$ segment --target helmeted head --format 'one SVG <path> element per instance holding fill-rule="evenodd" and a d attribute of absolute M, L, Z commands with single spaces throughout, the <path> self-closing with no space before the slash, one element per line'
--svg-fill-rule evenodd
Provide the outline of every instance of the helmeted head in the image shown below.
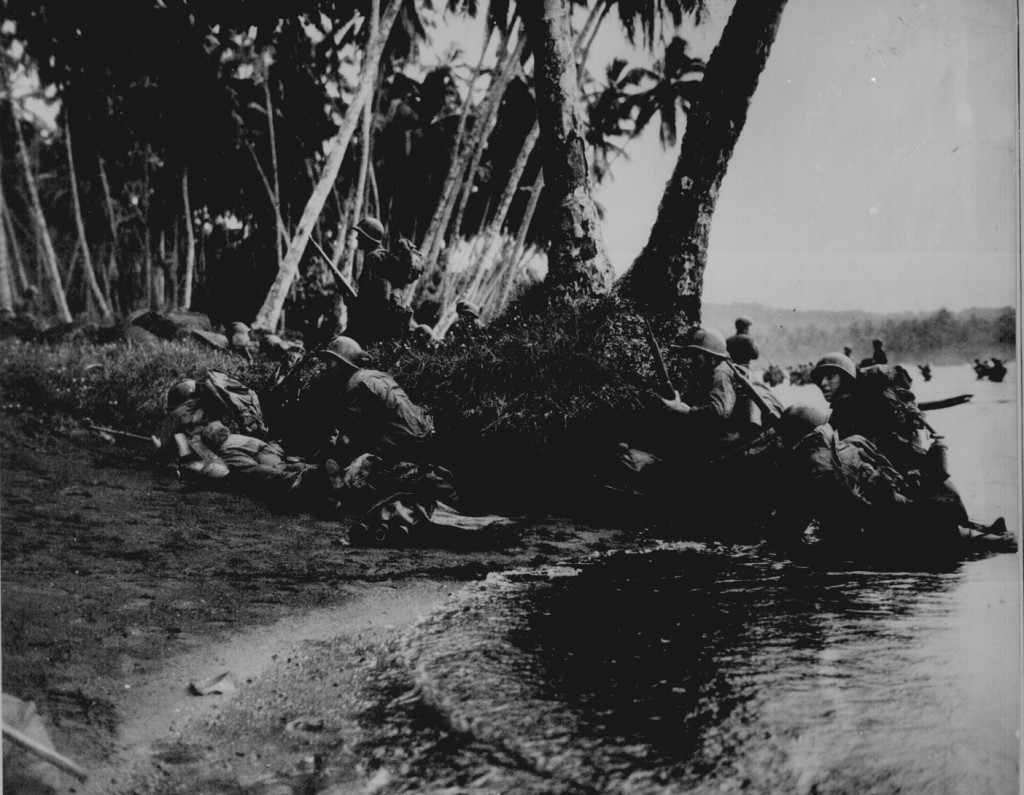
<path fill-rule="evenodd" d="M 331 340 L 325 348 L 315 352 L 317 356 L 329 362 L 339 362 L 355 369 L 360 369 L 368 363 L 369 357 L 356 340 L 346 336 L 340 335 Z"/>
<path fill-rule="evenodd" d="M 200 436 L 203 443 L 212 450 L 219 450 L 227 440 L 230 434 L 230 430 L 221 421 L 214 421 L 206 425 L 201 432 Z"/>
<path fill-rule="evenodd" d="M 874 339 L 872 342 L 873 347 L 877 349 L 877 348 L 881 348 L 883 345 L 883 341 L 880 339 Z"/>
<path fill-rule="evenodd" d="M 803 404 L 795 404 L 786 408 L 779 419 L 778 428 L 779 435 L 785 445 L 791 447 L 813 430 L 827 422 L 827 414 L 817 408 Z"/>
<path fill-rule="evenodd" d="M 744 333 L 750 329 L 753 324 L 752 320 L 744 316 L 742 316 L 735 319 L 735 326 L 737 333 Z"/>
<path fill-rule="evenodd" d="M 230 328 L 233 333 L 248 333 L 251 329 L 243 322 L 239 321 L 235 321 L 230 323 Z"/>
<path fill-rule="evenodd" d="M 456 308 L 457 314 L 461 316 L 469 316 L 475 319 L 480 318 L 480 310 L 477 305 L 465 299 L 460 299 L 457 303 Z"/>
<path fill-rule="evenodd" d="M 376 218 L 368 216 L 360 220 L 354 228 L 357 233 L 361 241 L 370 243 L 374 245 L 380 245 L 384 237 L 384 228 L 380 221 Z"/>
<path fill-rule="evenodd" d="M 724 360 L 729 358 L 725 337 L 719 332 L 713 329 L 700 327 L 693 330 L 688 334 L 684 343 L 684 352 L 691 353 L 707 354 L 716 359 Z"/>
<path fill-rule="evenodd" d="M 436 337 L 432 327 L 423 323 L 419 323 L 413 327 L 412 332 L 415 337 L 428 341 L 435 341 Z"/>
<path fill-rule="evenodd" d="M 842 353 L 829 353 L 820 359 L 811 371 L 811 379 L 821 390 L 827 400 L 831 402 L 835 395 L 852 387 L 857 377 L 857 370 L 852 360 Z"/>
<path fill-rule="evenodd" d="M 166 407 L 168 411 L 172 411 L 194 395 L 197 390 L 197 384 L 195 380 L 191 379 L 184 379 L 173 385 L 168 391 L 166 395 Z"/>

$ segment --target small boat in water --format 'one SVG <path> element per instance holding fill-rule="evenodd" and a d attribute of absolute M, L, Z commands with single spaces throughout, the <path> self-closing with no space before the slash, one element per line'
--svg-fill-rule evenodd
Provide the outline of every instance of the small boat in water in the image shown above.
<path fill-rule="evenodd" d="M 963 394 L 954 397 L 933 401 L 922 402 L 918 404 L 919 408 L 924 411 L 940 409 L 958 405 L 968 402 L 972 399 L 973 394 Z"/>

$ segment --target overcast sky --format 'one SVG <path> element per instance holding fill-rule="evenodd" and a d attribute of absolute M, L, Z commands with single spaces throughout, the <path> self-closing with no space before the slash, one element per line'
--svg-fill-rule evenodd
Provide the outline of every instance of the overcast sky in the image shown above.
<path fill-rule="evenodd" d="M 1016 0 L 790 0 L 725 179 L 713 221 L 704 298 L 708 302 L 755 301 L 782 307 L 892 311 L 1015 304 L 1018 248 L 1017 23 Z M 644 244 L 678 150 L 662 152 L 654 124 L 596 193 L 606 210 L 605 241 L 617 270 L 625 270 Z M 687 24 L 680 32 L 696 54 L 708 58 L 731 9 L 732 0 L 710 0 L 712 18 L 699 29 Z M 593 71 L 616 54 L 637 61 L 609 17 L 592 57 Z"/>

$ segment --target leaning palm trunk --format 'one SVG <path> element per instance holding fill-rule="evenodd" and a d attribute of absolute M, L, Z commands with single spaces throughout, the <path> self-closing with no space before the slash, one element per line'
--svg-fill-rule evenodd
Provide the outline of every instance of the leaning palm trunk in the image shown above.
<path fill-rule="evenodd" d="M 487 138 L 496 122 L 501 100 L 517 66 L 525 45 L 525 40 L 521 35 L 516 46 L 509 49 L 508 44 L 516 27 L 512 26 L 503 38 L 495 74 L 485 96 L 471 134 L 457 153 L 449 170 L 435 214 L 421 248 L 428 268 L 432 268 L 444 246 L 446 233 L 450 225 L 450 219 L 461 194 L 459 188 L 473 178 L 475 169 L 469 167 L 474 160 L 478 165 Z"/>
<path fill-rule="evenodd" d="M 527 234 L 544 188 L 544 175 L 542 171 L 537 177 L 531 190 L 531 196 L 517 232 L 516 243 L 511 257 L 512 271 L 504 286 L 495 314 L 500 313 L 507 305 L 518 277 L 527 258 L 525 254 Z"/>
<path fill-rule="evenodd" d="M 30 284 L 22 257 L 12 216 L 6 203 L 0 199 L 0 206 L 2 206 L 2 220 L 9 243 L 9 252 L 13 255 L 14 267 L 14 273 L 16 277 L 18 292 L 23 293 L 27 291 Z"/>
<path fill-rule="evenodd" d="M 188 173 L 187 168 L 183 171 L 182 180 L 182 191 L 183 207 L 186 236 L 186 250 L 185 267 L 181 295 L 180 307 L 186 311 L 191 309 L 193 282 L 195 274 L 196 246 L 192 215 L 190 204 L 188 185 Z"/>
<path fill-rule="evenodd" d="M 452 236 L 460 235 L 464 214 L 469 201 L 488 141 L 497 124 L 501 97 L 499 97 L 491 109 L 479 134 L 474 136 L 475 140 L 475 147 L 468 167 L 462 182 L 462 188 L 458 200 L 458 207 L 455 213 L 450 226 Z M 503 84 L 501 88 L 502 96 L 514 75 L 522 56 L 522 52 L 525 48 L 525 37 L 521 36 L 518 44 L 508 62 L 510 68 L 503 77 Z"/>
<path fill-rule="evenodd" d="M 13 274 L 10 264 L 10 253 L 7 240 L 6 225 L 3 221 L 3 213 L 6 208 L 2 190 L 0 188 L 0 319 L 6 319 L 14 315 L 14 307 L 12 285 Z"/>
<path fill-rule="evenodd" d="M 488 31 L 482 46 L 480 57 L 471 76 L 468 86 L 467 93 L 460 115 L 458 127 L 452 149 L 455 155 L 450 162 L 434 214 L 420 243 L 420 249 L 426 254 L 434 249 L 434 241 L 439 236 L 443 236 L 443 228 L 446 228 L 449 219 L 451 197 L 457 189 L 465 169 L 465 162 L 462 157 L 464 148 L 464 138 L 470 111 L 473 106 L 473 94 L 477 80 L 482 71 L 492 32 Z M 498 49 L 499 57 L 506 51 L 510 30 L 506 30 Z"/>
<path fill-rule="evenodd" d="M 66 110 L 65 115 L 65 141 L 74 216 L 83 258 L 83 273 L 88 289 L 95 301 L 102 318 L 107 319 L 111 318 L 111 310 L 97 280 L 88 244 L 77 183 L 77 179 L 73 155 L 73 147 L 69 114 Z"/>
<path fill-rule="evenodd" d="M 538 119 L 541 130 L 541 149 L 547 189 L 553 196 L 553 212 L 546 282 L 555 290 L 575 289 L 596 293 L 610 290 L 614 274 L 605 249 L 596 207 L 594 203 L 580 115 L 577 106 L 578 91 L 575 55 L 569 24 L 568 0 L 538 0 L 520 7 L 534 52 Z"/>
<path fill-rule="evenodd" d="M 101 155 L 97 155 L 99 170 L 99 174 L 104 193 L 105 205 L 111 233 L 111 245 L 107 273 L 105 281 L 109 285 L 112 280 L 119 278 L 118 257 L 119 240 L 118 225 L 118 220 L 116 216 L 104 161 Z M 113 300 L 116 291 L 107 292 Z"/>
<path fill-rule="evenodd" d="M 697 99 L 689 113 L 680 152 L 673 174 L 666 186 L 648 241 L 618 287 L 623 295 L 633 299 L 659 317 L 666 326 L 680 328 L 700 321 L 702 290 L 711 220 L 728 164 L 745 123 L 750 103 L 777 32 L 786 0 L 737 0 L 720 40 L 709 59 Z"/>
<path fill-rule="evenodd" d="M 69 323 L 73 320 L 67 301 L 58 266 L 57 257 L 39 196 L 32 170 L 31 161 L 17 115 L 13 113 L 13 124 L 16 134 L 17 146 L 28 191 L 31 207 L 43 253 L 44 270 L 46 279 L 57 314 L 62 322 Z"/>
<path fill-rule="evenodd" d="M 373 103 L 372 98 L 364 104 L 362 118 L 360 164 L 357 182 L 353 195 L 352 225 L 357 224 L 362 215 L 370 165 Z M 339 246 L 344 252 L 344 266 L 341 271 L 348 276 L 352 271 L 356 249 L 355 241 L 351 239 L 351 234 L 339 242 Z"/>
<path fill-rule="evenodd" d="M 376 73 L 385 42 L 401 5 L 401 0 L 391 0 L 385 15 L 381 18 L 378 33 L 367 45 L 360 83 L 356 94 L 343 119 L 339 132 L 331 144 L 324 169 L 305 208 L 280 269 L 253 323 L 254 327 L 271 330 L 276 329 L 286 297 L 298 271 L 299 264 L 313 229 L 316 224 L 339 171 L 364 103 L 368 100 L 376 79 Z M 373 0 L 372 14 L 378 15 L 379 0 Z"/>

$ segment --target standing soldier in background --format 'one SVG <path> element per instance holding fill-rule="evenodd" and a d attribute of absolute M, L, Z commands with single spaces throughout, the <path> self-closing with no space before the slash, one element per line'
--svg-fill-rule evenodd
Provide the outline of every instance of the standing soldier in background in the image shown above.
<path fill-rule="evenodd" d="M 728 353 L 733 362 L 744 367 L 749 367 L 751 361 L 758 358 L 759 351 L 749 331 L 753 321 L 745 317 L 740 317 L 735 320 L 736 333 L 726 341 Z"/>
<path fill-rule="evenodd" d="M 409 282 L 397 278 L 394 265 L 396 258 L 383 246 L 384 228 L 378 219 L 366 216 L 353 228 L 357 238 L 357 248 L 362 254 L 361 266 L 356 279 L 358 294 L 349 307 L 349 321 L 345 333 L 365 346 L 381 341 L 404 336 L 408 330 L 411 310 L 399 304 L 396 290 Z"/>

